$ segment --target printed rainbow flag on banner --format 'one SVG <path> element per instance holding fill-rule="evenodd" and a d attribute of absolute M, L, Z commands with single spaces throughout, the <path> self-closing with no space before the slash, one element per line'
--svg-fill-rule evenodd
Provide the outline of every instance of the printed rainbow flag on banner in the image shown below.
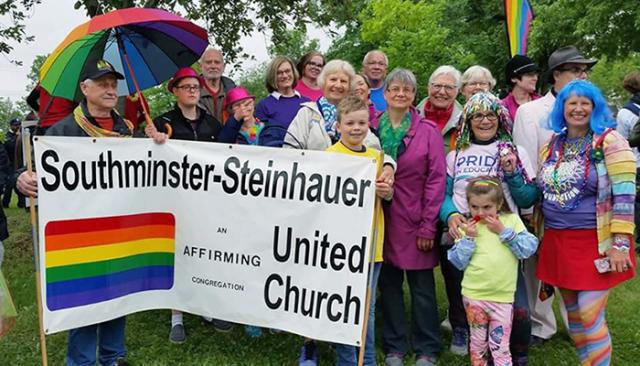
<path fill-rule="evenodd" d="M 134 293 L 151 290 L 164 290 L 172 288 L 174 280 L 175 218 L 171 213 L 145 213 L 130 215 L 57 221 L 47 222 L 45 229 L 46 303 L 51 311 L 98 303 Z"/>
<path fill-rule="evenodd" d="M 534 16 L 533 11 L 528 0 L 505 0 L 504 2 L 506 21 L 508 43 L 511 57 L 517 54 L 525 56 L 526 52 L 527 40 L 531 22 Z"/>

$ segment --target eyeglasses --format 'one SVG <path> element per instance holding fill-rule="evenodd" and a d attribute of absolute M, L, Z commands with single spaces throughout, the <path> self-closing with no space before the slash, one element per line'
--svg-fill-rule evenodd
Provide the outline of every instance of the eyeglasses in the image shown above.
<path fill-rule="evenodd" d="M 474 87 L 478 86 L 481 87 L 486 88 L 490 86 L 490 83 L 485 81 L 476 81 L 474 82 L 469 82 L 465 84 L 468 86 Z"/>
<path fill-rule="evenodd" d="M 433 84 L 433 82 L 430 86 L 437 91 L 438 91 L 444 88 L 445 91 L 448 92 L 452 92 L 456 90 L 458 88 L 454 85 L 442 84 Z"/>
<path fill-rule="evenodd" d="M 181 86 L 177 86 L 174 88 L 179 89 L 186 91 L 193 92 L 200 90 L 200 86 L 198 85 L 183 85 Z"/>
<path fill-rule="evenodd" d="M 559 69 L 558 70 L 558 71 L 565 72 L 570 72 L 574 74 L 575 75 L 580 75 L 583 73 L 588 74 L 592 71 L 591 68 L 587 67 L 583 67 L 573 66 L 575 67 L 570 67 Z"/>
<path fill-rule="evenodd" d="M 320 63 L 316 63 L 311 61 L 306 63 L 308 66 L 312 66 L 320 68 L 322 68 L 324 65 Z"/>
<path fill-rule="evenodd" d="M 409 87 L 406 87 L 394 86 L 387 89 L 387 90 L 393 94 L 398 94 L 401 92 L 403 92 L 405 94 L 414 94 L 415 92 L 413 88 Z"/>
<path fill-rule="evenodd" d="M 291 69 L 287 69 L 283 70 L 279 70 L 277 71 L 277 75 L 289 75 L 293 74 L 293 70 Z"/>
<path fill-rule="evenodd" d="M 486 118 L 489 122 L 494 122 L 498 120 L 498 116 L 494 113 L 489 113 L 485 114 L 479 113 L 475 113 L 477 114 L 472 115 L 471 120 L 474 122 L 481 122 Z"/>

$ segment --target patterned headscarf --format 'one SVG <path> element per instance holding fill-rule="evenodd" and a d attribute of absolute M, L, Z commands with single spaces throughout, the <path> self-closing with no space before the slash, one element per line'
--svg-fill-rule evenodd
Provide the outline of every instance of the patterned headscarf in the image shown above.
<path fill-rule="evenodd" d="M 494 112 L 498 117 L 498 129 L 496 135 L 497 140 L 508 142 L 512 142 L 511 132 L 513 123 L 506 108 L 501 104 L 499 99 L 490 92 L 480 92 L 473 95 L 463 107 L 462 114 L 457 126 L 458 132 L 458 137 L 456 143 L 456 150 L 463 150 L 469 147 L 471 143 L 471 119 L 473 115 L 479 112 Z"/>
<path fill-rule="evenodd" d="M 471 120 L 473 115 L 479 112 L 494 112 L 498 117 L 498 127 L 495 138 L 498 142 L 497 147 L 496 162 L 503 156 L 512 151 L 517 157 L 516 168 L 522 175 L 525 182 L 529 183 L 532 181 L 524 168 L 511 134 L 512 132 L 513 123 L 506 107 L 500 103 L 499 99 L 490 92 L 481 92 L 473 95 L 463 107 L 463 111 L 457 126 L 459 133 L 456 143 L 456 150 L 459 151 L 466 149 L 471 145 Z M 497 174 L 500 179 L 504 180 L 504 172 L 500 164 L 498 164 Z"/>

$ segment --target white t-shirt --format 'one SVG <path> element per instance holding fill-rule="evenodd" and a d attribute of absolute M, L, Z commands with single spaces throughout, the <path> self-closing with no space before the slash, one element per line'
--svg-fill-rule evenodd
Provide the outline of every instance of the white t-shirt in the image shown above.
<path fill-rule="evenodd" d="M 469 212 L 465 191 L 469 180 L 481 176 L 497 176 L 497 171 L 500 163 L 498 155 L 497 141 L 487 145 L 481 145 L 473 144 L 468 148 L 462 151 L 457 152 L 454 150 L 448 153 L 446 158 L 447 162 L 447 175 L 453 178 L 454 183 L 453 188 L 453 201 L 459 213 L 464 214 Z M 536 174 L 529 157 L 525 149 L 517 145 L 518 154 L 524 168 L 531 179 L 535 178 Z M 510 193 L 507 183 L 503 182 L 503 190 L 508 206 L 512 212 L 517 213 L 517 207 Z"/>

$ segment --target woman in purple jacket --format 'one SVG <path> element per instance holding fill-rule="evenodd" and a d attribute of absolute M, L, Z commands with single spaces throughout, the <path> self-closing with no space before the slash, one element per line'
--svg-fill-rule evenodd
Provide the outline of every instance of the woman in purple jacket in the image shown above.
<path fill-rule="evenodd" d="M 437 307 L 433 269 L 438 263 L 438 251 L 433 248 L 439 209 L 444 199 L 446 179 L 446 171 L 443 140 L 435 125 L 421 117 L 412 105 L 416 94 L 416 78 L 410 70 L 394 69 L 387 78 L 384 95 L 389 108 L 379 118 L 377 128 L 382 146 L 386 154 L 394 158 L 397 163 L 395 182 L 396 193 L 391 203 L 385 210 L 385 229 L 384 262 L 381 272 L 380 282 L 383 322 L 382 331 L 383 347 L 386 354 L 385 363 L 389 365 L 402 365 L 404 356 L 409 352 L 409 346 L 403 296 L 403 284 L 405 273 L 408 279 L 411 296 L 412 332 L 412 342 L 416 357 L 416 365 L 421 366 L 433 365 L 442 348 Z"/>

